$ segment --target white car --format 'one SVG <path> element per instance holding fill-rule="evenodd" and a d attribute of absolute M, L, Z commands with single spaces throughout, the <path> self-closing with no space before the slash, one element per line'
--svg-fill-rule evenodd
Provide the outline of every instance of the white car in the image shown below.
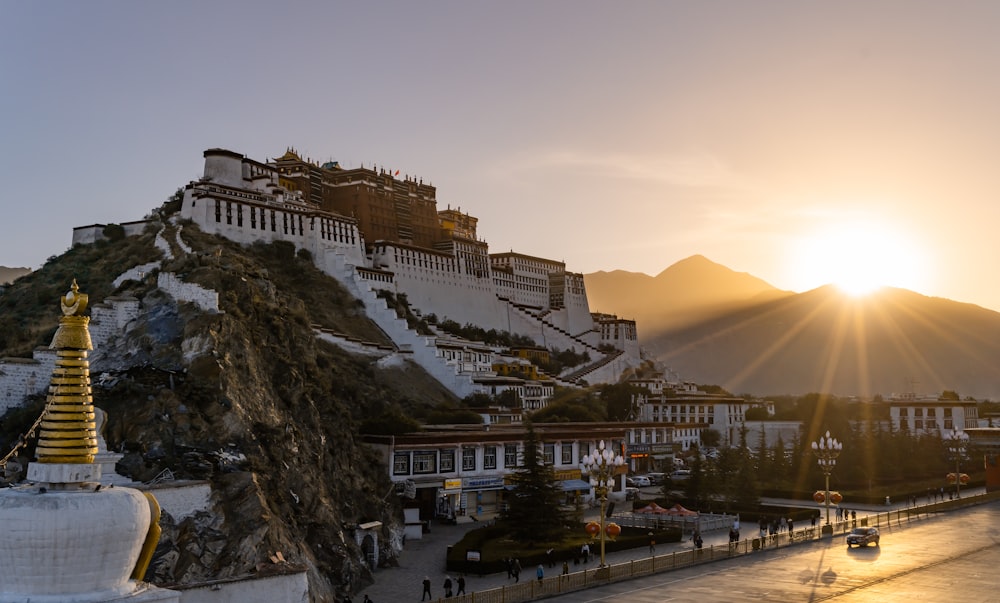
<path fill-rule="evenodd" d="M 648 476 L 642 475 L 632 476 L 631 479 L 635 487 L 648 487 L 652 485 L 651 481 Z"/>

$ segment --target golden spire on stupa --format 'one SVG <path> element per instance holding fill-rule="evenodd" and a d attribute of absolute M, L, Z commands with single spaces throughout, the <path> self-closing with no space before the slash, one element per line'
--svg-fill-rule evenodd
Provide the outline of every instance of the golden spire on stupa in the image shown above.
<path fill-rule="evenodd" d="M 98 450 L 94 408 L 92 404 L 88 351 L 93 348 L 88 327 L 90 318 L 83 315 L 88 303 L 88 296 L 78 292 L 79 288 L 74 278 L 70 291 L 60 299 L 63 315 L 50 347 L 57 350 L 57 356 L 40 430 L 36 453 L 39 463 L 92 464 Z"/>

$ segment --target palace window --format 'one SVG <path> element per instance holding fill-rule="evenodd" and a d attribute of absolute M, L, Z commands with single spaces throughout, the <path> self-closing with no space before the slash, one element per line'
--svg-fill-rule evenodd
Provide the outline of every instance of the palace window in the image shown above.
<path fill-rule="evenodd" d="M 476 471 L 476 450 L 473 448 L 464 448 L 462 451 L 462 467 L 463 471 Z"/>
<path fill-rule="evenodd" d="M 484 446 L 484 469 L 497 469 L 497 446 Z"/>
<path fill-rule="evenodd" d="M 408 452 L 398 452 L 394 454 L 393 469 L 393 475 L 409 475 L 409 468 L 410 456 Z"/>
<path fill-rule="evenodd" d="M 413 453 L 413 474 L 428 474 L 436 472 L 436 451 L 418 451 Z"/>
<path fill-rule="evenodd" d="M 554 444 L 544 444 L 543 449 L 544 463 L 548 465 L 554 465 Z"/>
<path fill-rule="evenodd" d="M 504 456 L 504 464 L 505 468 L 513 468 L 517 467 L 517 445 L 513 444 L 505 445 Z"/>
<path fill-rule="evenodd" d="M 455 472 L 455 450 L 442 450 L 440 453 L 440 472 L 443 473 Z"/>
<path fill-rule="evenodd" d="M 562 443 L 560 449 L 561 447 L 561 464 L 566 465 L 570 465 L 573 463 L 572 452 L 572 444 Z"/>

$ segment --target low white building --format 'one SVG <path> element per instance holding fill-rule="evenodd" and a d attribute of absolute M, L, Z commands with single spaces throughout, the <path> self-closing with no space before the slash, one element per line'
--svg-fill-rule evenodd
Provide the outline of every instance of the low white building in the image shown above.
<path fill-rule="evenodd" d="M 930 396 L 921 396 L 909 393 L 892 396 L 889 401 L 891 423 L 894 430 L 905 431 L 915 435 L 924 434 L 932 434 L 947 437 L 948 433 L 954 430 L 962 431 L 966 429 L 979 427 L 978 404 L 973 400 L 943 400 Z"/>

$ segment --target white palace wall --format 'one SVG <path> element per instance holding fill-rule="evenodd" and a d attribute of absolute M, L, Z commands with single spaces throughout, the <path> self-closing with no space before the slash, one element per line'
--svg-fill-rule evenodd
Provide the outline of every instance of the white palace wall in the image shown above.
<path fill-rule="evenodd" d="M 461 271 L 454 259 L 444 254 L 380 244 L 373 255 L 373 263 L 383 269 L 393 273 L 394 278 L 393 287 L 373 285 L 379 288 L 389 289 L 396 293 L 404 293 L 411 308 L 417 309 L 424 315 L 434 313 L 439 320 L 450 319 L 462 325 L 469 323 L 488 329 L 507 330 L 502 304 L 497 298 L 489 275 L 478 277 Z"/>

